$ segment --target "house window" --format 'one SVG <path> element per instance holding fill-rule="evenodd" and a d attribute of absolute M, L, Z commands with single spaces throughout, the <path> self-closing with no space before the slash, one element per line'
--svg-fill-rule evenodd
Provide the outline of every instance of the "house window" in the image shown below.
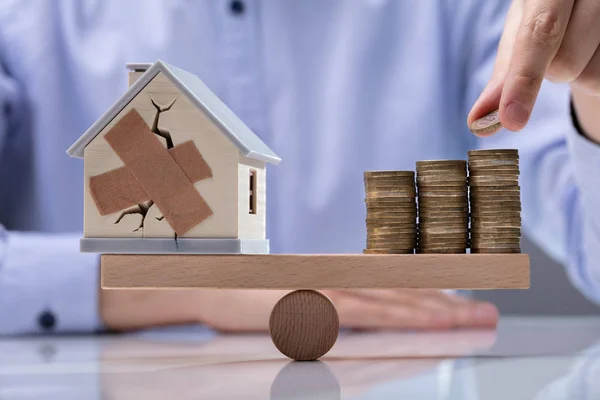
<path fill-rule="evenodd" d="M 257 194 L 256 189 L 256 171 L 254 170 L 250 170 L 249 173 L 249 213 L 252 214 L 256 214 L 256 198 Z"/>

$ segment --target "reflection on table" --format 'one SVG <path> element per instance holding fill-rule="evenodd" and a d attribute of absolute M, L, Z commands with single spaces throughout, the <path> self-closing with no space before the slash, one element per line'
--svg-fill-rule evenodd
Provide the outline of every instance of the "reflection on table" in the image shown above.
<path fill-rule="evenodd" d="M 33 338 L 0 341 L 0 399 L 42 398 L 171 399 L 375 399 L 398 398 L 423 399 L 600 399 L 600 341 L 600 320 L 547 318 L 533 319 L 503 319 L 498 331 L 461 331 L 422 333 L 412 332 L 343 332 L 333 350 L 319 362 L 291 362 L 276 351 L 267 335 L 245 335 L 221 336 L 202 328 L 176 328 L 124 336 Z"/>

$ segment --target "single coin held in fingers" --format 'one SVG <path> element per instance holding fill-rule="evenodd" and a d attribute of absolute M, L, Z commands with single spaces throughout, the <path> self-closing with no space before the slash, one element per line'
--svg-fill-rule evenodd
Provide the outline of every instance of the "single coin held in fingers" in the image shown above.
<path fill-rule="evenodd" d="M 496 110 L 481 118 L 473 122 L 469 127 L 471 131 L 475 134 L 482 134 L 494 132 L 503 127 L 499 118 L 499 112 L 500 111 Z"/>

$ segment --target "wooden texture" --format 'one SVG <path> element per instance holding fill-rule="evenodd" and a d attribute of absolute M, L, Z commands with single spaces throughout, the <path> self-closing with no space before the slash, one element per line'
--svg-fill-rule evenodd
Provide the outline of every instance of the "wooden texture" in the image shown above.
<path fill-rule="evenodd" d="M 530 268 L 528 254 L 435 254 L 383 255 L 377 254 L 311 255 L 271 255 L 101 255 L 102 288 L 193 288 L 206 287 L 229 288 L 285 289 L 385 288 L 487 289 L 529 289 Z"/>
<path fill-rule="evenodd" d="M 267 208 L 266 197 L 266 167 L 265 163 L 245 157 L 241 153 L 239 157 L 238 174 L 238 237 L 242 239 L 266 239 L 266 212 Z M 255 171 L 256 187 L 256 214 L 249 214 L 249 178 L 250 170 Z"/>
<path fill-rule="evenodd" d="M 269 325 L 270 334 L 274 344 L 281 353 L 292 359 L 300 361 L 309 361 L 318 359 L 327 353 L 333 346 L 337 340 L 339 329 L 339 318 L 334 305 L 328 297 L 314 290 L 298 290 L 284 296 L 275 306 L 270 316 Z"/>
<path fill-rule="evenodd" d="M 124 114 L 135 108 L 140 114 L 148 126 L 151 127 L 157 110 L 151 103 L 152 98 L 160 105 L 166 105 L 176 99 L 171 109 L 160 114 L 158 128 L 170 131 L 174 145 L 192 140 L 212 170 L 213 178 L 197 182 L 194 185 L 215 214 L 188 232 L 184 237 L 207 237 L 236 238 L 238 234 L 238 149 L 216 125 L 184 95 L 162 74 L 158 74 L 100 133 L 84 150 L 84 183 L 85 187 L 84 202 L 84 237 L 160 237 L 169 238 L 174 236 L 173 230 L 165 220 L 157 220 L 162 214 L 155 205 L 148 211 L 152 216 L 146 218 L 144 229 L 135 231 L 131 229 L 131 225 L 114 224 L 121 212 L 100 216 L 89 192 L 89 178 L 123 166 L 124 164 L 110 147 L 104 136 Z M 162 137 L 161 142 L 166 143 Z"/>

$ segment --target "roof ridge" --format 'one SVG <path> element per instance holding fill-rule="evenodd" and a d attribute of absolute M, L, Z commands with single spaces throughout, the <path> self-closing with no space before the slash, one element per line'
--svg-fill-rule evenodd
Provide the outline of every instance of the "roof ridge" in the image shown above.
<path fill-rule="evenodd" d="M 117 101 L 66 151 L 72 157 L 82 158 L 85 148 L 119 113 L 129 102 L 133 100 L 158 73 L 162 73 L 199 108 L 203 110 L 233 143 L 244 156 L 271 163 L 278 164 L 281 159 L 253 132 L 245 125 L 241 119 L 222 102 L 198 76 L 189 72 L 158 59 L 139 77 Z"/>

